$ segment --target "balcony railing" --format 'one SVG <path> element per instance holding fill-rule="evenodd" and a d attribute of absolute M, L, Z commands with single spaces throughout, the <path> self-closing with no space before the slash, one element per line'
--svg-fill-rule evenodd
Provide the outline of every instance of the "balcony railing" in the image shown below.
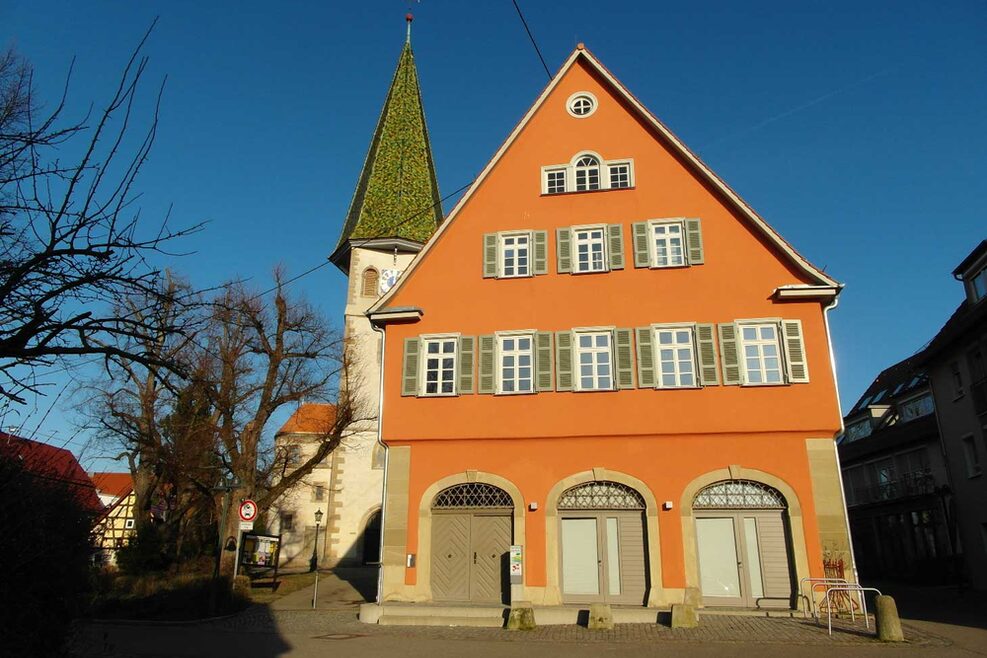
<path fill-rule="evenodd" d="M 850 495 L 850 505 L 857 505 L 866 504 L 934 493 L 936 482 L 930 470 L 922 470 L 905 474 L 894 480 L 879 484 L 861 488 L 854 488 Z"/>

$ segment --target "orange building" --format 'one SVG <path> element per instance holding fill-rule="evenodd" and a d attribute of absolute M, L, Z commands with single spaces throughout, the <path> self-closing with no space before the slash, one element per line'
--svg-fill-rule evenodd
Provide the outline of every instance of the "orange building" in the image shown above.
<path fill-rule="evenodd" d="M 825 558 L 851 559 L 834 437 L 842 429 L 826 315 L 842 286 L 803 258 L 624 88 L 582 45 L 571 56 L 398 281 L 367 313 L 384 335 L 381 440 L 387 446 L 381 600 L 556 605 L 595 602 L 657 607 L 683 602 L 707 606 L 792 607 L 801 577 L 823 576 Z M 507 585 L 509 546 L 522 546 L 522 583 Z"/>

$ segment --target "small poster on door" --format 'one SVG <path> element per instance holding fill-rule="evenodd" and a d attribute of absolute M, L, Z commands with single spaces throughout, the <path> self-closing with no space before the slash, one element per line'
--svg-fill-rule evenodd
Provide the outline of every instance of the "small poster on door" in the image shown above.
<path fill-rule="evenodd" d="M 512 584 L 522 584 L 522 545 L 511 545 L 509 556 L 509 570 L 510 580 Z"/>

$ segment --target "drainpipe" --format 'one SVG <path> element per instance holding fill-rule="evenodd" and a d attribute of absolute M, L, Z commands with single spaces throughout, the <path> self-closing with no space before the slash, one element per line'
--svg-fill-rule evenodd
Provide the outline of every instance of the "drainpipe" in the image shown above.
<path fill-rule="evenodd" d="M 853 573 L 853 581 L 859 584 L 859 579 L 848 514 L 845 491 L 838 447 L 834 439 L 833 446 L 836 463 L 838 471 L 844 519 Z M 828 312 L 836 308 L 839 304 L 837 295 L 831 303 L 823 307 L 824 315 L 824 324 L 828 341 L 830 361 L 836 394 L 840 421 L 840 435 L 845 432 L 836 368 L 835 357 L 829 323 Z"/>
<path fill-rule="evenodd" d="M 377 434 L 376 441 L 384 451 L 385 458 L 381 505 L 381 528 L 379 542 L 379 558 L 377 593 L 376 602 L 378 606 L 382 604 L 383 581 L 385 522 L 386 518 L 387 496 L 386 498 L 389 467 L 389 453 L 388 446 L 382 441 L 382 421 L 384 401 L 384 365 L 386 341 L 386 332 L 371 319 L 370 322 L 371 328 L 381 336 L 380 355 L 380 370 L 378 386 L 378 405 Z"/>

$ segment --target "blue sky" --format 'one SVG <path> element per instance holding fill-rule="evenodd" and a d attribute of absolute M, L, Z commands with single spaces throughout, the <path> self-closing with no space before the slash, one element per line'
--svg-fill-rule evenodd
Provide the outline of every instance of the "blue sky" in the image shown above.
<path fill-rule="evenodd" d="M 951 313 L 963 294 L 949 272 L 987 232 L 987 6 L 982 2 L 783 2 L 607 3 L 572 0 L 564 4 L 519 0 L 553 74 L 578 41 L 584 42 L 620 80 L 811 261 L 848 285 L 831 320 L 843 406 L 853 403 L 879 370 L 921 348 Z M 167 76 L 157 142 L 138 184 L 144 216 L 161 217 L 171 204 L 175 224 L 209 220 L 208 229 L 183 244 L 193 255 L 168 262 L 203 288 L 240 275 L 265 288 L 277 262 L 296 274 L 322 262 L 335 244 L 403 39 L 406 2 L 390 1 L 335 3 L 65 1 L 8 0 L 0 5 L 0 45 L 12 46 L 33 63 L 42 98 L 54 99 L 75 56 L 69 111 L 77 115 L 108 97 L 132 48 L 156 15 L 161 19 L 145 51 L 151 56 L 137 117 L 149 117 L 156 86 Z M 509 0 L 472 3 L 426 0 L 416 5 L 413 39 L 440 186 L 443 195 L 472 180 L 542 89 L 547 79 Z M 341 318 L 345 280 L 335 268 L 324 268 L 293 285 L 334 319 Z M 60 445 L 74 434 L 73 405 L 61 399 L 38 431 Z M 52 401 L 50 396 L 3 420 L 32 432 Z M 53 396 L 67 380 L 62 375 L 51 378 Z M 69 445 L 79 451 L 86 436 L 76 436 Z"/>

